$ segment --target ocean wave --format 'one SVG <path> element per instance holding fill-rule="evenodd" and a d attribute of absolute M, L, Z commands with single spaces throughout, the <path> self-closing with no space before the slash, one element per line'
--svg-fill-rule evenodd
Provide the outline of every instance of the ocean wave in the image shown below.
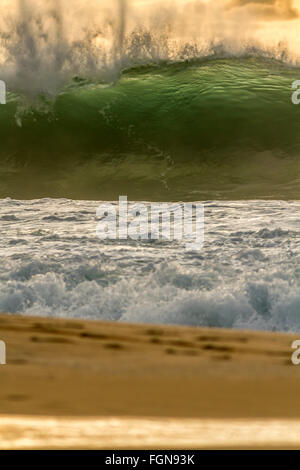
<path fill-rule="evenodd" d="M 83 0 L 77 0 L 71 11 L 66 0 L 50 0 L 44 3 L 39 0 L 12 0 L 0 14 L 0 78 L 6 82 L 8 93 L 6 106 L 0 106 L 0 191 L 2 196 L 26 199 L 46 197 L 68 197 L 72 199 L 117 199 L 121 191 L 132 199 L 171 200 L 258 198 L 288 199 L 299 197 L 299 109 L 291 103 L 292 83 L 300 77 L 298 21 L 294 9 L 285 17 L 287 24 L 257 21 L 245 5 L 242 16 L 236 14 L 236 9 L 220 0 L 185 5 L 157 3 L 140 8 L 122 0 L 111 2 L 96 2 L 87 9 Z M 279 10 L 276 5 L 271 8 L 276 18 Z"/>
<path fill-rule="evenodd" d="M 230 58 L 211 58 L 188 62 L 132 68 L 123 73 L 119 81 L 112 86 L 104 87 L 95 83 L 63 90 L 45 112 L 32 107 L 19 111 L 20 98 L 11 96 L 7 105 L 0 108 L 0 136 L 1 142 L 0 189 L 2 194 L 17 198 L 62 197 L 89 199 L 117 199 L 121 191 L 134 200 L 145 199 L 176 200 L 251 198 L 267 198 L 286 199 L 299 193 L 300 161 L 299 109 L 291 101 L 291 83 L 299 77 L 300 69 L 289 67 L 278 61 L 251 56 Z"/>

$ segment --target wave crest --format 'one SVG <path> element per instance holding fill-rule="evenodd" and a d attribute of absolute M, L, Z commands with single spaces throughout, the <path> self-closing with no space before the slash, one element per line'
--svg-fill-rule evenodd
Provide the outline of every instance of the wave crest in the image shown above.
<path fill-rule="evenodd" d="M 0 22 L 0 77 L 7 82 L 8 89 L 21 93 L 28 99 L 33 100 L 41 94 L 53 98 L 63 86 L 71 81 L 72 77 L 77 76 L 95 81 L 115 82 L 119 79 L 124 68 L 151 63 L 172 62 L 197 59 L 210 56 L 219 57 L 253 54 L 285 61 L 290 64 L 299 65 L 297 20 L 287 25 L 281 24 L 271 28 L 269 23 L 262 23 L 249 14 L 237 14 L 236 9 L 228 8 L 226 2 L 218 0 L 208 3 L 200 1 L 196 4 L 181 5 L 173 1 L 171 6 L 161 1 L 147 7 L 124 0 L 114 0 L 107 5 L 89 4 L 82 0 L 75 0 L 70 10 L 68 0 L 50 0 L 46 3 L 39 0 L 13 0 L 1 11 Z"/>

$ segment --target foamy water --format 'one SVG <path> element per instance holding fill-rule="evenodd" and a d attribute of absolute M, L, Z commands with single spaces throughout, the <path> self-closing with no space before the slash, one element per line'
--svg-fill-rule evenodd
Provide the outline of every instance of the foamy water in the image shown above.
<path fill-rule="evenodd" d="M 300 329 L 300 299 L 299 280 L 300 238 L 299 202 L 261 201 L 237 202 L 205 202 L 205 244 L 201 252 L 186 252 L 184 242 L 168 241 L 99 240 L 96 235 L 98 202 L 44 199 L 29 201 L 0 200 L 1 235 L 0 240 L 0 311 L 13 314 L 55 316 L 133 322 L 195 325 L 204 326 L 269 330 L 295 331 Z"/>

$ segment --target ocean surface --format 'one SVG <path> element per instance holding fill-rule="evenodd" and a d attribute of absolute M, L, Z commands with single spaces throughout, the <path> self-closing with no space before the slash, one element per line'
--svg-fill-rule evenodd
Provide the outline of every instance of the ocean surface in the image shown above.
<path fill-rule="evenodd" d="M 205 201 L 205 242 L 202 251 L 186 251 L 184 242 L 163 240 L 154 241 L 112 240 L 100 240 L 96 235 L 97 220 L 96 212 L 99 202 L 64 199 L 39 199 L 23 201 L 8 198 L 0 200 L 0 311 L 12 314 L 52 316 L 130 322 L 156 323 L 268 330 L 299 331 L 300 325 L 300 202 L 268 201 Z"/>

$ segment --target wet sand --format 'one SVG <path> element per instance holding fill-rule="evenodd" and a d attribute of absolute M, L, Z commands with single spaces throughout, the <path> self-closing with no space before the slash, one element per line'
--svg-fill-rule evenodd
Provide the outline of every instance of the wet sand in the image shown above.
<path fill-rule="evenodd" d="M 293 335 L 198 328 L 137 325 L 68 320 L 32 318 L 0 315 L 0 339 L 7 343 L 7 364 L 0 367 L 0 448 L 296 448 L 300 447 L 300 367 L 291 364 L 292 340 L 300 339 L 300 335 Z"/>

